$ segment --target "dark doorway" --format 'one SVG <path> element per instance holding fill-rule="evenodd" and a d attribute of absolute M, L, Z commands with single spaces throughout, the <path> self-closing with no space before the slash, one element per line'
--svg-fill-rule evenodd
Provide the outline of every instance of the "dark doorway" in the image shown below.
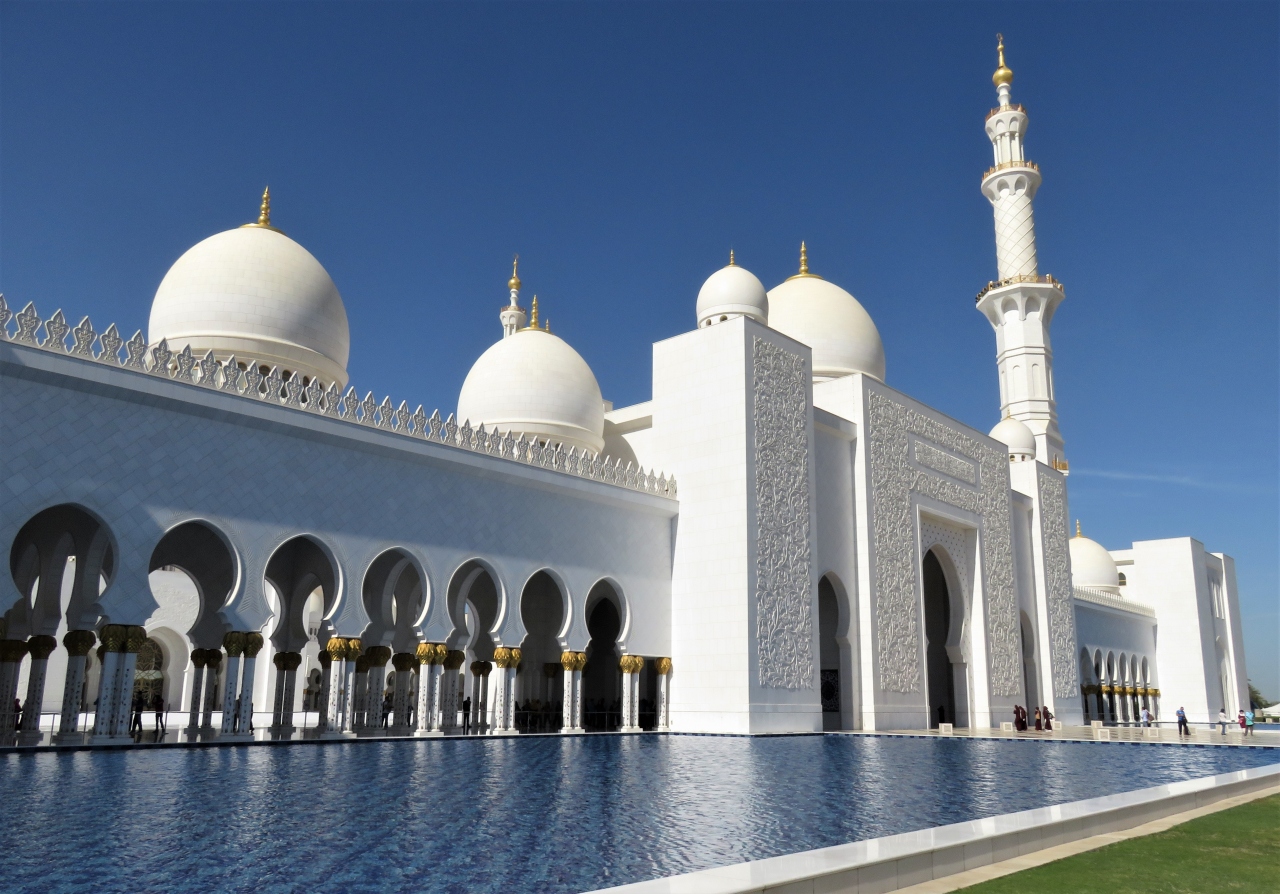
<path fill-rule="evenodd" d="M 951 599 L 944 572 L 935 554 L 930 550 L 922 562 L 929 711 L 929 728 L 936 728 L 940 722 L 956 723 L 956 702 L 954 692 L 953 669 L 946 647 L 951 630 Z"/>
<path fill-rule="evenodd" d="M 618 730 L 621 711 L 619 657 L 615 642 L 621 629 L 621 617 L 611 598 L 602 598 L 588 611 L 587 624 L 591 639 L 586 651 L 587 661 L 583 671 L 583 724 L 588 731 Z"/>

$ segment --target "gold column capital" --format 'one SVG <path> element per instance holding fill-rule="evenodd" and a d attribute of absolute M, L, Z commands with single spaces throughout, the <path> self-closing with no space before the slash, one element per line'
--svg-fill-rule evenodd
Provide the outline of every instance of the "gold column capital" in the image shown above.
<path fill-rule="evenodd" d="M 250 632 L 245 635 L 245 655 L 250 658 L 255 658 L 265 644 L 264 638 L 260 632 Z"/>
<path fill-rule="evenodd" d="M 145 642 L 147 638 L 146 629 L 141 626 L 130 626 L 126 628 L 126 635 L 124 651 L 130 653 L 137 653 Z"/>
<path fill-rule="evenodd" d="M 75 630 L 66 632 L 63 638 L 63 643 L 72 657 L 86 656 L 92 648 L 96 640 L 95 634 L 89 630 Z"/>
<path fill-rule="evenodd" d="M 655 660 L 655 669 L 659 675 L 667 675 L 671 673 L 672 669 L 672 660 L 668 657 L 660 657 Z"/>
<path fill-rule="evenodd" d="M 240 657 L 244 651 L 246 644 L 246 633 L 238 631 L 232 631 L 225 634 L 223 638 L 223 646 L 229 658 Z"/>

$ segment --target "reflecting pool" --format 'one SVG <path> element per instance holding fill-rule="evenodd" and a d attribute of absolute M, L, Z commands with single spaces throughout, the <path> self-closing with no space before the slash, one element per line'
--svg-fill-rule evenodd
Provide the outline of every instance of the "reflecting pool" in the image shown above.
<path fill-rule="evenodd" d="M 1259 749 L 827 735 L 760 738 L 645 736 L 542 737 L 32 754 L 0 756 L 0 793 L 6 816 L 0 835 L 4 890 L 27 892 L 399 892 L 546 894 L 576 892 L 1278 762 L 1277 750 Z"/>

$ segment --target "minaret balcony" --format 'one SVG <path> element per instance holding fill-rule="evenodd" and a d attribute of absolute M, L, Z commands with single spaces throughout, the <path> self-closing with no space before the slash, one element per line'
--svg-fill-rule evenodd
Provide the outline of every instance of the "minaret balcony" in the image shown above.
<path fill-rule="evenodd" d="M 1022 104 L 1009 104 L 1011 105 L 997 107 L 990 110 L 984 120 L 988 120 L 992 117 L 999 113 L 1013 111 L 1020 112 L 1026 115 L 1026 110 Z"/>
<path fill-rule="evenodd" d="M 993 174 L 1008 169 L 1018 168 L 1029 169 L 1039 173 L 1039 168 L 1037 164 L 1028 160 L 1014 160 L 1000 163 L 986 170 L 982 176 L 982 180 L 984 181 Z"/>
<path fill-rule="evenodd" d="M 1032 283 L 1049 285 L 1065 295 L 1064 285 L 1050 274 L 1041 275 L 1031 274 L 1013 276 L 997 281 L 990 281 L 975 297 L 975 303 L 979 303 L 991 291 L 1015 284 Z"/>

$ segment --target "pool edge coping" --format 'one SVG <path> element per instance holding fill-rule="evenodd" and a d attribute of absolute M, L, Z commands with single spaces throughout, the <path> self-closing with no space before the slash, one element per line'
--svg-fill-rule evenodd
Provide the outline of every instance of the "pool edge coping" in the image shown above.
<path fill-rule="evenodd" d="M 882 894 L 1097 835 L 1126 830 L 1168 816 L 1209 805 L 1225 799 L 1280 785 L 1280 763 L 1093 798 L 751 861 L 591 891 L 584 894 L 752 894 L 767 891 L 777 894 Z"/>

